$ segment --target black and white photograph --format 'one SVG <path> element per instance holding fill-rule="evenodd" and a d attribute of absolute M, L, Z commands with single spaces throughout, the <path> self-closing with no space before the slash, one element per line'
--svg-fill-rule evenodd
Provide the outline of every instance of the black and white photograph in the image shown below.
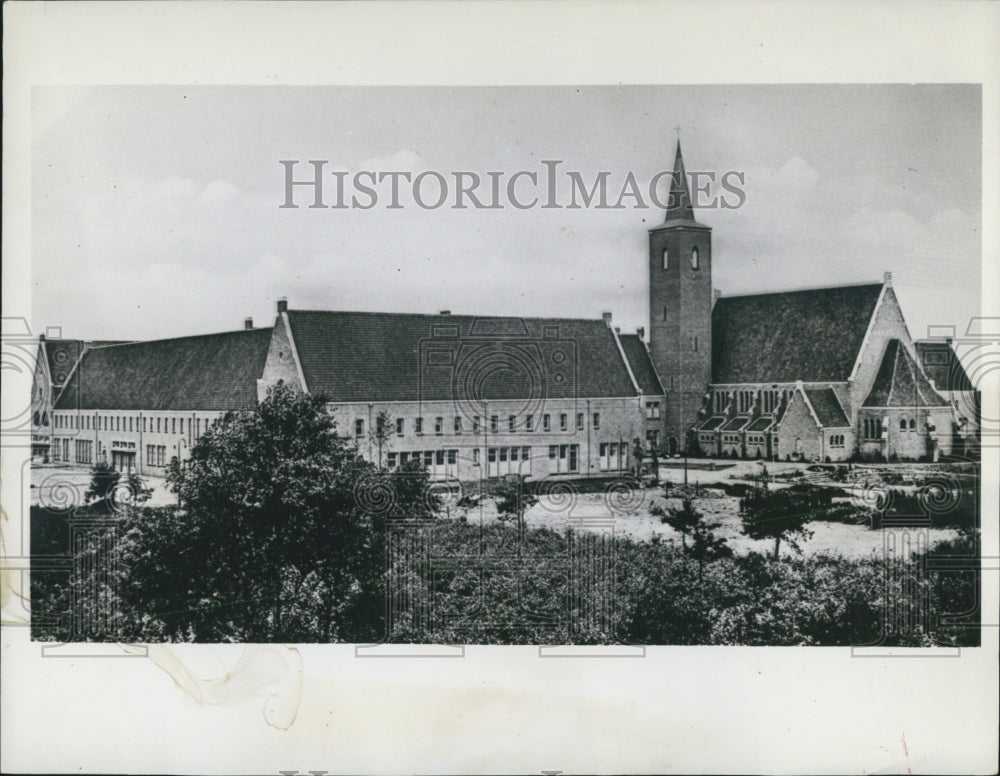
<path fill-rule="evenodd" d="M 4 390 L 4 451 L 16 449 L 17 513 L 5 469 L 4 509 L 20 531 L 5 540 L 5 623 L 44 664 L 115 666 L 153 665 L 183 703 L 249 710 L 270 730 L 293 735 L 309 694 L 309 656 L 395 672 L 474 670 L 476 649 L 528 656 L 572 685 L 599 668 L 651 674 L 677 654 L 692 662 L 690 693 L 724 654 L 810 662 L 834 649 L 844 663 L 910 671 L 996 657 L 996 345 L 1000 332 L 985 244 L 986 114 L 996 111 L 996 85 L 962 81 L 768 83 L 678 82 L 440 83 L 157 80 L 32 82 L 21 119 L 30 152 L 17 162 L 29 181 L 16 280 L 31 298 L 4 306 L 4 364 L 26 389 L 20 405 Z M 678 763 L 644 737 L 645 760 L 606 751 L 570 766 L 505 758 L 338 759 L 291 761 L 279 772 L 582 772 L 789 772 L 985 772 L 971 752 L 996 752 L 995 736 L 916 762 L 902 726 L 891 749 L 848 766 L 832 752 L 731 764 L 687 751 Z M 148 768 L 189 773 L 187 759 L 150 763 Z"/>

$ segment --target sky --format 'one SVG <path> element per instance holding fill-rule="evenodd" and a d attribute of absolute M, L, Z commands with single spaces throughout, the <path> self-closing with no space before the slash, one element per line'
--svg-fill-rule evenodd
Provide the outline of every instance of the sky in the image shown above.
<path fill-rule="evenodd" d="M 738 174 L 744 198 L 738 208 L 699 207 L 696 218 L 713 228 L 713 285 L 727 295 L 877 281 L 889 270 L 912 335 L 926 336 L 927 326 L 954 325 L 961 331 L 979 308 L 981 281 L 981 94 L 977 85 L 734 86 L 386 87 L 190 86 L 36 87 L 32 94 L 32 324 L 35 331 L 61 325 L 63 336 L 90 339 L 150 339 L 236 329 L 248 315 L 259 325 L 272 325 L 277 298 L 287 297 L 290 308 L 598 318 L 608 310 L 625 332 L 647 324 L 647 230 L 663 221 L 663 212 L 647 199 L 649 180 L 672 166 L 678 130 L 688 173 Z M 399 208 L 388 208 L 388 182 L 378 186 L 379 203 L 371 209 L 307 208 L 312 196 L 300 186 L 293 195 L 300 208 L 285 208 L 285 170 L 280 160 L 298 160 L 296 179 L 310 177 L 309 160 L 325 160 L 325 205 L 335 201 L 335 172 L 345 172 L 348 202 L 358 170 L 440 173 L 451 182 L 444 208 L 420 209 L 403 180 Z M 557 203 L 569 204 L 569 171 L 589 185 L 605 170 L 612 204 L 631 173 L 645 201 L 626 197 L 623 209 L 515 207 L 454 209 L 454 171 L 475 171 L 483 180 L 479 199 L 489 199 L 488 171 L 502 173 L 501 194 L 516 171 L 535 172 L 540 185 L 519 181 L 520 200 L 545 195 L 545 161 L 559 160 Z M 431 201 L 438 190 L 431 179 L 421 191 Z"/>

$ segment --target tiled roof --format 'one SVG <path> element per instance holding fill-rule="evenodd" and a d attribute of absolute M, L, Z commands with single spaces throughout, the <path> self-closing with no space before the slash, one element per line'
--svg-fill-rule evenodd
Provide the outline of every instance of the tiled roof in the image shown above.
<path fill-rule="evenodd" d="M 664 391 L 650 359 L 648 350 L 638 335 L 619 335 L 619 340 L 634 375 L 644 395 L 663 395 Z"/>
<path fill-rule="evenodd" d="M 611 331 L 603 320 L 531 318 L 495 318 L 471 316 L 289 310 L 288 319 L 309 392 L 324 393 L 334 402 L 383 401 L 427 401 L 628 397 L 637 395 Z"/>
<path fill-rule="evenodd" d="M 713 309 L 713 383 L 766 382 L 805 382 L 846 381 L 851 373 L 882 288 L 881 283 L 799 291 L 719 298 Z"/>
<path fill-rule="evenodd" d="M 838 428 L 849 427 L 850 423 L 834 391 L 830 388 L 817 389 L 805 388 L 805 392 L 823 428 Z"/>
<path fill-rule="evenodd" d="M 901 346 L 899 339 L 891 339 L 887 344 L 879 369 L 869 394 L 863 403 L 864 407 L 913 407 L 946 406 L 947 402 L 932 388 L 905 347 Z"/>
<path fill-rule="evenodd" d="M 773 417 L 765 416 L 760 416 L 745 430 L 751 432 L 758 432 L 766 430 L 774 421 Z"/>
<path fill-rule="evenodd" d="M 714 416 L 707 419 L 699 428 L 699 430 L 709 431 L 717 429 L 725 420 L 724 416 Z"/>
<path fill-rule="evenodd" d="M 256 381 L 261 377 L 271 336 L 270 327 L 232 332 L 91 348 L 87 349 L 57 401 L 55 409 L 105 409 L 163 411 L 168 410 L 224 410 L 245 408 L 257 403 Z"/>
<path fill-rule="evenodd" d="M 924 340 L 915 342 L 916 349 L 926 376 L 931 379 L 938 390 L 945 391 L 974 391 L 973 386 L 962 364 L 949 342 L 936 340 Z"/>

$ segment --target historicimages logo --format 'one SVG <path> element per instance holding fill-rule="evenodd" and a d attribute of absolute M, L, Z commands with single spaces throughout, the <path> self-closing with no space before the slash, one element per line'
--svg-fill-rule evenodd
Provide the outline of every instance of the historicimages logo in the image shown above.
<path fill-rule="evenodd" d="M 746 202 L 746 177 L 743 171 L 659 171 L 647 178 L 630 171 L 617 175 L 609 171 L 585 172 L 565 169 L 563 160 L 541 160 L 541 168 L 512 171 L 360 170 L 329 169 L 329 160 L 278 160 L 282 169 L 283 197 L 280 209 L 298 209 L 369 210 L 377 208 L 392 210 L 414 207 L 426 210 L 448 209 L 461 210 L 595 209 L 600 210 L 649 209 L 668 210 L 681 206 L 681 198 L 689 198 L 694 209 L 738 209 Z"/>

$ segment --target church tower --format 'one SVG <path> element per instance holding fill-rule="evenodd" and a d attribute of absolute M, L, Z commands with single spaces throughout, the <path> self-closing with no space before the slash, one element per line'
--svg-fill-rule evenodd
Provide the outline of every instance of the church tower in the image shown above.
<path fill-rule="evenodd" d="M 689 430 L 697 423 L 699 410 L 711 379 L 712 333 L 711 229 L 695 220 L 678 138 L 668 204 L 664 224 L 649 230 L 649 254 L 650 348 L 651 358 L 662 382 L 665 393 L 664 420 L 664 441 L 669 449 L 683 449 L 687 442 Z"/>

